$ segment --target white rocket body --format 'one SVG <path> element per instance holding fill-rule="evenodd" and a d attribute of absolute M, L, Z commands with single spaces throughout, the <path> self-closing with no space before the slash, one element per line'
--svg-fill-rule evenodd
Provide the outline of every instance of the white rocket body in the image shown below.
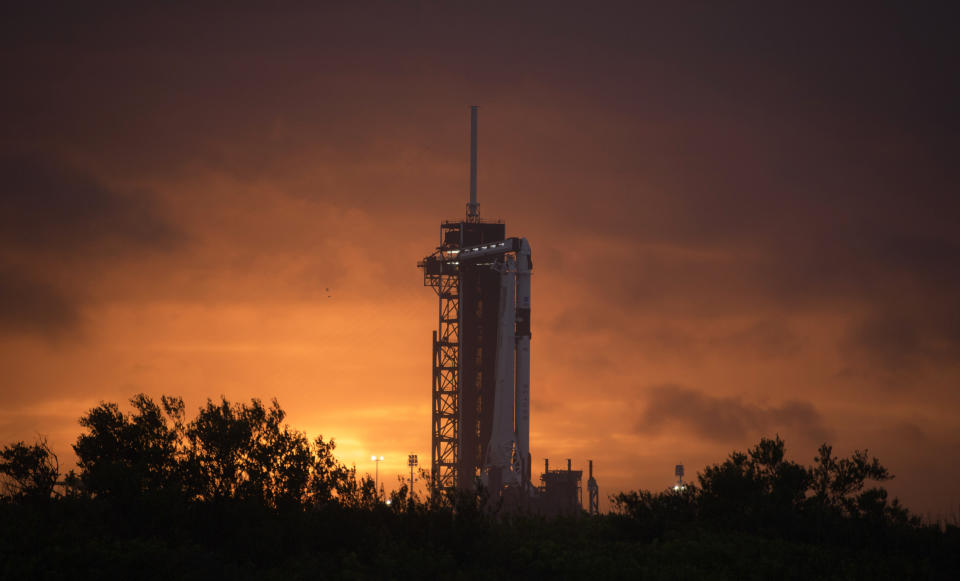
<path fill-rule="evenodd" d="M 467 256 L 478 256 L 509 251 L 516 254 L 506 254 L 503 261 L 494 266 L 500 274 L 500 309 L 498 314 L 496 379 L 492 430 L 485 460 L 484 481 L 487 486 L 520 485 L 529 489 L 531 465 L 529 444 L 530 406 L 530 284 L 531 264 L 529 243 L 524 239 L 511 239 L 505 242 L 463 250 Z"/>
<path fill-rule="evenodd" d="M 512 468 L 512 460 L 516 439 L 514 419 L 514 360 L 515 340 L 514 335 L 516 306 L 515 302 L 516 276 L 515 259 L 508 255 L 503 262 L 498 264 L 500 275 L 500 305 L 498 322 L 495 393 L 491 437 L 487 450 L 486 466 L 488 471 L 494 470 L 499 471 L 498 484 L 518 484 L 520 480 L 519 475 Z"/>

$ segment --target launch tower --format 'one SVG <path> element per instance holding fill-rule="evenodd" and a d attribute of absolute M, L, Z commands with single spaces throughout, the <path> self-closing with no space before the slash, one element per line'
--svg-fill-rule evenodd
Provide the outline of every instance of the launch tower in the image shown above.
<path fill-rule="evenodd" d="M 530 247 L 525 238 L 506 237 L 505 224 L 480 220 L 477 198 L 477 106 L 471 106 L 470 196 L 464 220 L 443 222 L 440 227 L 440 246 L 417 264 L 424 272 L 424 285 L 433 287 L 439 298 L 438 327 L 433 336 L 432 391 L 432 482 L 434 491 L 475 490 L 481 484 L 496 495 L 507 487 L 530 491 L 529 417 L 530 413 L 530 278 L 532 267 Z"/>

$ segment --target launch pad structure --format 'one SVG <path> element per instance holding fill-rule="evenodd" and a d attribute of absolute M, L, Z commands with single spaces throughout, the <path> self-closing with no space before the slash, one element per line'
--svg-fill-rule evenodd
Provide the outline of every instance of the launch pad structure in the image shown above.
<path fill-rule="evenodd" d="M 502 499 L 510 497 L 516 504 L 548 512 L 567 512 L 566 507 L 579 506 L 579 483 L 582 472 L 577 470 L 573 497 L 569 494 L 571 471 L 565 476 L 541 476 L 542 486 L 536 487 L 531 484 L 530 423 L 530 329 L 532 260 L 530 246 L 525 238 L 507 237 L 504 223 L 481 221 L 477 199 L 477 106 L 471 106 L 470 170 L 470 195 L 464 220 L 441 222 L 440 243 L 434 252 L 417 263 L 424 273 L 424 284 L 433 288 L 439 298 L 437 330 L 433 334 L 432 361 L 431 465 L 431 489 L 438 494 L 484 489 Z M 564 497 L 562 503 L 546 502 L 548 497 Z"/>

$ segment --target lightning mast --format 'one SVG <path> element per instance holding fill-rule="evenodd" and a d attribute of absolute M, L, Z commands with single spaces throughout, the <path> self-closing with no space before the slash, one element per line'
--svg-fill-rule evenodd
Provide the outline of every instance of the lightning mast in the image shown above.
<path fill-rule="evenodd" d="M 477 166 L 478 124 L 478 106 L 471 106 L 471 129 L 470 152 L 470 196 L 466 212 L 466 218 L 468 222 L 479 222 L 479 205 L 477 201 Z"/>

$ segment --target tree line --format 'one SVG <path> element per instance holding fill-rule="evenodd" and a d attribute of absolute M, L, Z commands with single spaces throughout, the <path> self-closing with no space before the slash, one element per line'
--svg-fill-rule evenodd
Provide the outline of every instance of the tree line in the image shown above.
<path fill-rule="evenodd" d="M 689 484 L 659 493 L 644 491 L 621 492 L 612 497 L 615 510 L 646 526 L 652 534 L 662 534 L 665 529 L 694 523 L 707 524 L 716 529 L 757 533 L 770 536 L 808 540 L 822 540 L 833 533 L 865 535 L 895 530 L 919 529 L 924 526 L 920 517 L 913 515 L 895 498 L 891 500 L 886 489 L 878 484 L 893 479 L 893 474 L 865 450 L 858 450 L 848 457 L 837 457 L 829 444 L 822 444 L 811 466 L 805 466 L 787 459 L 785 442 L 777 436 L 763 439 L 747 452 L 734 452 L 722 463 L 707 466 L 697 477 L 697 484 Z"/>
<path fill-rule="evenodd" d="M 289 428 L 279 403 L 208 401 L 188 420 L 182 399 L 164 396 L 158 402 L 143 394 L 132 397 L 128 413 L 114 403 L 101 403 L 79 418 L 82 431 L 73 445 L 78 466 L 64 473 L 46 441 L 9 443 L 0 450 L 0 578 L 58 578 L 67 570 L 91 577 L 136 575 L 157 578 L 467 578 L 556 576 L 562 578 L 949 578 L 960 564 L 960 529 L 953 523 L 942 526 L 921 522 L 881 486 L 894 476 L 864 450 L 841 458 L 825 443 L 808 466 L 787 459 L 785 442 L 777 436 L 701 470 L 695 482 L 678 489 L 624 491 L 611 496 L 613 512 L 597 516 L 549 517 L 502 509 L 484 492 L 447 497 L 430 490 L 420 498 L 403 485 L 391 494 L 389 505 L 368 474 L 362 477 L 335 458 L 335 442 Z"/>
<path fill-rule="evenodd" d="M 208 400 L 193 420 L 187 421 L 182 398 L 163 396 L 159 403 L 141 393 L 129 400 L 134 411 L 125 414 L 116 403 L 101 403 L 78 420 L 84 431 L 72 446 L 77 458 L 77 468 L 60 475 L 59 462 L 44 439 L 31 445 L 19 441 L 0 450 L 0 475 L 6 476 L 5 497 L 10 502 L 38 502 L 64 496 L 84 496 L 124 502 L 148 496 L 175 496 L 189 501 L 248 500 L 276 508 L 283 505 L 319 505 L 335 501 L 346 505 L 369 506 L 378 497 L 372 479 L 357 476 L 355 469 L 348 468 L 334 457 L 335 442 L 319 436 L 312 440 L 283 423 L 286 415 L 275 399 L 267 407 L 258 398 L 246 403 Z"/>

